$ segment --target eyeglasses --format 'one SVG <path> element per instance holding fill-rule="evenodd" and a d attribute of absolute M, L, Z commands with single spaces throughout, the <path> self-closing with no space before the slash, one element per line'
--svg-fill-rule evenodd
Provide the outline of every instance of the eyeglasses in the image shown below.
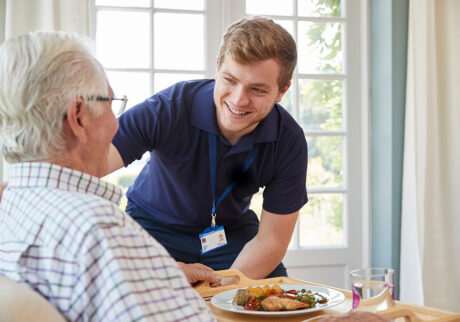
<path fill-rule="evenodd" d="M 87 101 L 111 101 L 111 107 L 113 112 L 115 116 L 120 116 L 125 110 L 127 103 L 128 100 L 126 95 L 123 95 L 121 98 L 113 97 L 95 96 L 91 96 L 84 99 Z"/>

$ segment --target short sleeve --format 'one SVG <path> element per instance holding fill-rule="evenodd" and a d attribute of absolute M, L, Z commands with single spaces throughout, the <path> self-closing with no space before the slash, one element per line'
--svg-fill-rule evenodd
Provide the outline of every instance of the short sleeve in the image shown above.
<path fill-rule="evenodd" d="M 291 129 L 284 129 L 276 149 L 276 157 L 275 172 L 272 181 L 265 187 L 263 195 L 263 209 L 276 214 L 288 214 L 297 211 L 308 201 L 306 187 L 306 182 L 308 155 L 307 143 L 302 130 L 295 123 L 294 131 Z"/>
<path fill-rule="evenodd" d="M 126 167 L 135 160 L 141 159 L 144 153 L 153 150 L 161 139 L 162 135 L 166 137 L 167 126 L 170 122 L 171 110 L 171 103 L 168 99 L 161 95 L 156 95 L 133 107 L 124 113 L 118 118 L 119 128 L 112 142 L 117 149 L 121 156 Z"/>

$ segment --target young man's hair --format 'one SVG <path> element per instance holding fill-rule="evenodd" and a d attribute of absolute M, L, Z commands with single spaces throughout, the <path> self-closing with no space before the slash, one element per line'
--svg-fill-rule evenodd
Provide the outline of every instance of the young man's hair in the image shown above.
<path fill-rule="evenodd" d="M 218 68 L 220 68 L 224 60 L 227 55 L 239 63 L 246 64 L 268 59 L 273 58 L 280 64 L 280 74 L 278 78 L 278 84 L 280 90 L 287 86 L 291 80 L 297 61 L 297 53 L 296 44 L 292 36 L 282 27 L 269 18 L 257 16 L 259 17 L 246 17 L 239 20 L 230 25 L 226 30 L 223 36 L 223 40 L 219 50 L 218 59 Z"/>

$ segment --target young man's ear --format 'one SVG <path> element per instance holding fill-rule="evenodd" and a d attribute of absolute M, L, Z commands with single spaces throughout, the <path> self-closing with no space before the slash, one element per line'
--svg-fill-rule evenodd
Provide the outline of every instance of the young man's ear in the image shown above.
<path fill-rule="evenodd" d="M 87 135 L 85 127 L 86 123 L 84 120 L 85 109 L 84 105 L 84 101 L 80 98 L 76 98 L 69 102 L 67 107 L 66 120 L 69 128 L 73 135 L 78 139 L 83 142 L 87 142 Z"/>
<path fill-rule="evenodd" d="M 216 73 L 214 77 L 214 80 L 217 80 L 217 73 L 219 70 L 219 59 L 217 56 L 216 61 Z"/>
<path fill-rule="evenodd" d="M 284 95 L 288 90 L 291 84 L 291 82 L 289 82 L 288 85 L 287 85 L 281 90 L 276 99 L 276 103 L 279 103 L 282 99 Z"/>

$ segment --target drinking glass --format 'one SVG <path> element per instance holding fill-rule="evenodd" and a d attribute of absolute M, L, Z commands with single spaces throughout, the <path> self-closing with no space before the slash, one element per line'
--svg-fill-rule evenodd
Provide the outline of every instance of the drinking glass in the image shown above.
<path fill-rule="evenodd" d="M 369 267 L 367 268 L 355 270 L 350 272 L 351 282 L 353 297 L 353 305 L 352 307 L 354 311 L 362 311 L 375 312 L 385 310 L 393 306 L 394 306 L 394 286 L 393 282 L 394 274 L 394 270 L 390 268 Z"/>

